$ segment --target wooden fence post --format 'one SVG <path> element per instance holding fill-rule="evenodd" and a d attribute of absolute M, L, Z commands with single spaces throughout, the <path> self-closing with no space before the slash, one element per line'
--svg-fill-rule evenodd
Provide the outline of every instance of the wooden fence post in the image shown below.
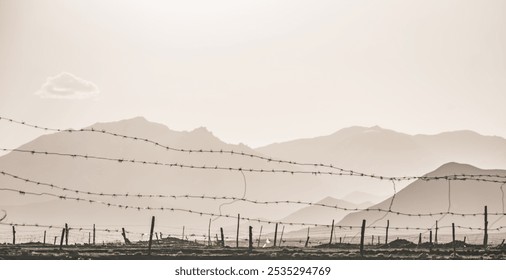
<path fill-rule="evenodd" d="M 419 236 L 418 245 L 421 245 L 422 243 L 422 233 L 419 233 Z"/>
<path fill-rule="evenodd" d="M 237 219 L 237 226 L 236 241 L 236 246 L 238 249 L 239 245 L 239 235 L 240 219 L 240 214 L 238 214 Z"/>
<path fill-rule="evenodd" d="M 14 246 L 16 243 L 16 233 L 15 226 L 12 226 L 13 240 L 12 244 L 13 243 Z"/>
<path fill-rule="evenodd" d="M 185 236 L 184 234 L 185 230 L 185 226 L 183 226 L 182 231 L 182 238 L 180 239 L 184 240 L 185 239 L 184 235 Z"/>
<path fill-rule="evenodd" d="M 456 252 L 456 248 L 455 235 L 455 225 L 456 224 L 452 223 L 452 237 L 453 249 L 454 253 Z"/>
<path fill-rule="evenodd" d="M 223 229 L 224 228 L 220 227 L 221 239 L 221 246 L 224 247 L 225 247 L 225 241 Z"/>
<path fill-rule="evenodd" d="M 341 245 L 342 241 L 342 237 L 339 237 L 339 242 Z M 378 238 L 379 238 L 379 237 L 378 236 Z"/>
<path fill-rule="evenodd" d="M 62 250 L 64 239 L 66 231 L 66 230 L 64 227 L 62 230 L 61 240 L 60 241 L 60 245 L 59 249 Z"/>
<path fill-rule="evenodd" d="M 253 248 L 253 237 L 252 230 L 253 230 L 252 226 L 249 226 L 249 251 L 251 252 Z"/>
<path fill-rule="evenodd" d="M 57 237 L 56 235 L 54 238 L 54 241 L 53 245 L 56 245 Z"/>
<path fill-rule="evenodd" d="M 95 245 L 96 237 L 96 233 L 95 224 L 93 224 L 93 245 Z"/>
<path fill-rule="evenodd" d="M 88 236 L 89 234 L 88 239 L 88 245 L 91 245 L 91 232 L 89 232 Z"/>
<path fill-rule="evenodd" d="M 123 227 L 122 229 L 122 235 L 124 239 L 125 244 L 131 244 L 131 243 L 128 238 L 127 238 L 125 229 Z"/>
<path fill-rule="evenodd" d="M 151 251 L 152 245 L 153 234 L 155 223 L 155 216 L 152 216 L 151 226 L 150 229 L 150 233 L 148 247 L 148 255 L 151 255 Z"/>
<path fill-rule="evenodd" d="M 433 240 L 432 237 L 432 230 L 430 230 L 429 233 L 429 251 L 432 252 L 433 243 L 432 240 Z"/>
<path fill-rule="evenodd" d="M 46 230 L 44 232 L 43 243 L 44 247 L 46 244 Z"/>
<path fill-rule="evenodd" d="M 380 236 L 378 236 L 377 239 L 377 245 L 380 245 Z"/>
<path fill-rule="evenodd" d="M 307 236 L 306 242 L 305 243 L 305 247 L 307 247 L 310 239 L 310 234 L 309 236 L 310 231 L 310 227 L 308 227 Z"/>
<path fill-rule="evenodd" d="M 483 245 L 485 249 L 487 249 L 488 241 L 488 215 L 487 206 L 485 206 L 484 209 L 484 238 Z"/>
<path fill-rule="evenodd" d="M 385 243 L 387 246 L 388 242 L 388 238 L 389 226 L 389 220 L 387 220 L 386 232 L 385 239 Z"/>
<path fill-rule="evenodd" d="M 281 234 L 279 243 L 279 247 L 281 247 L 283 242 L 283 238 L 285 226 L 283 225 Z"/>
<path fill-rule="evenodd" d="M 332 244 L 332 240 L 334 231 L 334 220 L 333 218 L 332 223 L 330 236 L 330 240 L 329 245 L 330 245 Z"/>
<path fill-rule="evenodd" d="M 364 254 L 364 244 L 365 230 L 366 222 L 365 218 L 362 222 L 361 232 L 360 247 L 360 255 L 363 256 Z"/>
<path fill-rule="evenodd" d="M 260 247 L 261 239 L 262 232 L 263 226 L 263 224 L 260 229 L 259 238 L 258 239 L 258 243 L 257 247 Z"/>
<path fill-rule="evenodd" d="M 438 220 L 436 220 L 435 233 L 435 244 L 439 243 L 438 242 Z"/>
<path fill-rule="evenodd" d="M 276 247 L 277 241 L 277 235 L 278 227 L 278 223 L 275 224 L 275 229 L 274 242 L 273 247 Z"/>
<path fill-rule="evenodd" d="M 69 224 L 65 223 L 65 245 L 68 246 L 68 242 L 69 230 L 68 225 Z"/>
<path fill-rule="evenodd" d="M 211 218 L 209 219 L 208 232 L 208 246 L 211 246 L 212 245 L 211 240 L 210 231 L 211 233 Z"/>

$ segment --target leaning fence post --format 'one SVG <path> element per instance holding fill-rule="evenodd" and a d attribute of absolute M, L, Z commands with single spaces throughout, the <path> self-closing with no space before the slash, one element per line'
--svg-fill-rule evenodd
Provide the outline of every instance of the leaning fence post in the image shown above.
<path fill-rule="evenodd" d="M 330 236 L 330 240 L 329 245 L 330 245 L 332 244 L 332 240 L 334 231 L 334 220 L 333 218 L 332 223 Z"/>
<path fill-rule="evenodd" d="M 150 232 L 148 248 L 148 255 L 151 255 L 151 251 L 153 235 L 154 228 L 155 222 L 155 216 L 152 216 L 151 226 L 150 228 Z"/>
<path fill-rule="evenodd" d="M 488 239 L 488 215 L 487 206 L 485 206 L 484 209 L 484 238 L 483 245 L 485 249 L 487 249 Z"/>
<path fill-rule="evenodd" d="M 278 227 L 278 223 L 275 224 L 275 229 L 274 242 L 273 247 L 276 247 L 277 241 L 277 235 Z"/>
<path fill-rule="evenodd" d="M 263 226 L 263 224 L 260 229 L 260 231 L 258 239 L 258 243 L 257 247 L 260 247 L 261 238 Z"/>
<path fill-rule="evenodd" d="M 362 222 L 361 232 L 360 247 L 360 253 L 362 257 L 364 254 L 364 245 L 365 229 L 366 221 L 365 218 Z"/>
<path fill-rule="evenodd" d="M 308 227 L 307 236 L 306 242 L 305 243 L 305 247 L 307 247 L 310 239 L 309 231 L 310 233 L 310 227 Z"/>
<path fill-rule="evenodd" d="M 13 238 L 13 245 L 17 244 L 16 243 L 16 233 L 15 226 L 12 226 Z"/>
<path fill-rule="evenodd" d="M 122 228 L 122 235 L 124 239 L 125 244 L 130 244 L 130 242 L 127 237 L 126 234 L 126 232 L 124 228 Z"/>
<path fill-rule="evenodd" d="M 220 227 L 221 239 L 221 246 L 224 247 L 225 247 L 225 241 L 223 229 L 224 228 Z"/>
<path fill-rule="evenodd" d="M 239 247 L 239 235 L 240 219 L 240 214 L 238 214 L 237 219 L 237 226 L 236 241 L 236 247 Z"/>

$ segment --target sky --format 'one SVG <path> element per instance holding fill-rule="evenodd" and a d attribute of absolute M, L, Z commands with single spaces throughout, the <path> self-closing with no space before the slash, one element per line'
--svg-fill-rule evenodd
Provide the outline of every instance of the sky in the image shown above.
<path fill-rule="evenodd" d="M 227 143 L 244 143 L 253 147 L 299 138 L 326 135 L 349 126 L 378 126 L 412 134 L 432 134 L 446 131 L 468 129 L 487 135 L 506 136 L 506 1 L 429 0 L 341 1 L 257 0 L 253 1 L 221 0 L 152 1 L 54 0 L 0 0 L 0 115 L 50 127 L 65 128 L 80 128 L 94 123 L 143 116 L 151 121 L 162 123 L 175 130 L 192 130 L 203 125 Z M 15 147 L 35 137 L 42 132 L 0 123 L 1 145 Z"/>

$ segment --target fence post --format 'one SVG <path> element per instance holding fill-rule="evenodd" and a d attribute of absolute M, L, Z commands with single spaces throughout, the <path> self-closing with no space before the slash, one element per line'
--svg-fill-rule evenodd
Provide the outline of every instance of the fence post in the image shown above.
<path fill-rule="evenodd" d="M 157 241 L 159 241 L 158 233 L 156 232 L 155 231 L 155 236 Z"/>
<path fill-rule="evenodd" d="M 211 246 L 211 244 L 212 246 L 210 233 L 211 229 L 211 218 L 209 219 L 208 232 L 208 246 Z"/>
<path fill-rule="evenodd" d="M 339 237 L 339 242 L 341 245 L 342 241 L 342 237 Z M 378 238 L 379 238 L 379 237 L 378 236 Z"/>
<path fill-rule="evenodd" d="M 46 229 L 44 232 L 43 244 L 45 247 L 46 243 Z"/>
<path fill-rule="evenodd" d="M 94 225 L 93 223 L 93 245 L 95 245 L 96 237 L 95 223 Z"/>
<path fill-rule="evenodd" d="M 253 248 L 253 239 L 252 230 L 253 230 L 252 226 L 249 226 L 249 251 L 251 252 Z"/>
<path fill-rule="evenodd" d="M 66 230 L 64 227 L 62 230 L 61 240 L 60 241 L 60 245 L 59 249 L 62 250 L 64 239 L 66 231 Z"/>
<path fill-rule="evenodd" d="M 68 246 L 68 240 L 69 230 L 68 225 L 69 224 L 65 223 L 65 245 Z"/>
<path fill-rule="evenodd" d="M 387 220 L 386 232 L 385 239 L 385 243 L 387 246 L 388 242 L 388 238 L 389 226 L 389 220 Z"/>
<path fill-rule="evenodd" d="M 152 243 L 153 234 L 155 222 L 155 216 L 152 216 L 151 226 L 150 229 L 150 233 L 148 247 L 148 255 L 151 255 L 151 251 Z"/>
<path fill-rule="evenodd" d="M 124 228 L 122 228 L 122 235 L 124 239 L 125 244 L 130 244 L 130 242 L 127 237 L 126 234 L 126 232 Z"/>
<path fill-rule="evenodd" d="M 185 226 L 183 226 L 182 231 L 182 238 L 180 239 L 184 240 L 185 238 L 184 239 Z"/>
<path fill-rule="evenodd" d="M 365 218 L 362 222 L 361 232 L 360 247 L 360 254 L 363 258 L 364 252 L 364 244 L 365 230 L 366 222 Z"/>
<path fill-rule="evenodd" d="M 279 242 L 279 247 L 281 247 L 283 242 L 283 238 L 285 226 L 283 225 L 281 234 Z"/>
<path fill-rule="evenodd" d="M 487 206 L 485 206 L 484 209 L 484 238 L 483 245 L 485 249 L 487 249 L 488 241 L 488 215 Z"/>
<path fill-rule="evenodd" d="M 455 235 L 455 225 L 456 224 L 452 223 L 452 237 L 453 249 L 454 253 L 456 252 L 456 248 Z"/>
<path fill-rule="evenodd" d="M 12 226 L 13 238 L 13 245 L 17 244 L 16 243 L 16 233 L 15 226 Z"/>
<path fill-rule="evenodd" d="M 305 247 L 307 247 L 310 239 L 310 234 L 309 236 L 310 231 L 310 227 L 308 227 L 307 236 L 306 242 L 305 243 Z"/>
<path fill-rule="evenodd" d="M 54 238 L 54 241 L 53 245 L 56 245 L 57 237 L 56 235 Z"/>
<path fill-rule="evenodd" d="M 332 223 L 330 237 L 329 245 L 333 244 L 332 243 L 332 241 L 334 230 L 334 220 L 333 218 Z"/>
<path fill-rule="evenodd" d="M 88 245 L 91 245 L 91 232 L 89 232 L 89 234 L 88 238 L 89 236 L 88 241 Z"/>
<path fill-rule="evenodd" d="M 225 247 L 225 241 L 223 229 L 224 228 L 220 227 L 221 239 L 221 246 L 224 247 Z"/>
<path fill-rule="evenodd" d="M 275 224 L 275 229 L 274 242 L 273 247 L 276 247 L 277 241 L 277 235 L 278 227 L 278 223 Z"/>
<path fill-rule="evenodd" d="M 439 243 L 438 242 L 438 220 L 436 220 L 435 233 L 435 244 Z"/>
<path fill-rule="evenodd" d="M 239 236 L 240 220 L 240 214 L 238 214 L 237 219 L 237 226 L 236 241 L 236 246 L 238 249 L 239 245 Z"/>
<path fill-rule="evenodd" d="M 378 236 L 377 239 L 377 245 L 380 245 L 380 236 Z"/>
<path fill-rule="evenodd" d="M 262 232 L 263 226 L 263 224 L 260 229 L 260 235 L 259 233 L 258 243 L 257 247 L 260 247 L 261 239 Z"/>

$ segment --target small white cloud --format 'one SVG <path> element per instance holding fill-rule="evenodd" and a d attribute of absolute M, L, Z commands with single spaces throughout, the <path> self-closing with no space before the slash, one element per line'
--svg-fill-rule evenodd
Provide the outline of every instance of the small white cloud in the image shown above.
<path fill-rule="evenodd" d="M 35 94 L 43 98 L 68 99 L 82 99 L 97 98 L 99 94 L 99 90 L 97 86 L 91 82 L 90 82 L 66 72 L 63 72 L 55 76 L 47 78 L 46 83 Z"/>

